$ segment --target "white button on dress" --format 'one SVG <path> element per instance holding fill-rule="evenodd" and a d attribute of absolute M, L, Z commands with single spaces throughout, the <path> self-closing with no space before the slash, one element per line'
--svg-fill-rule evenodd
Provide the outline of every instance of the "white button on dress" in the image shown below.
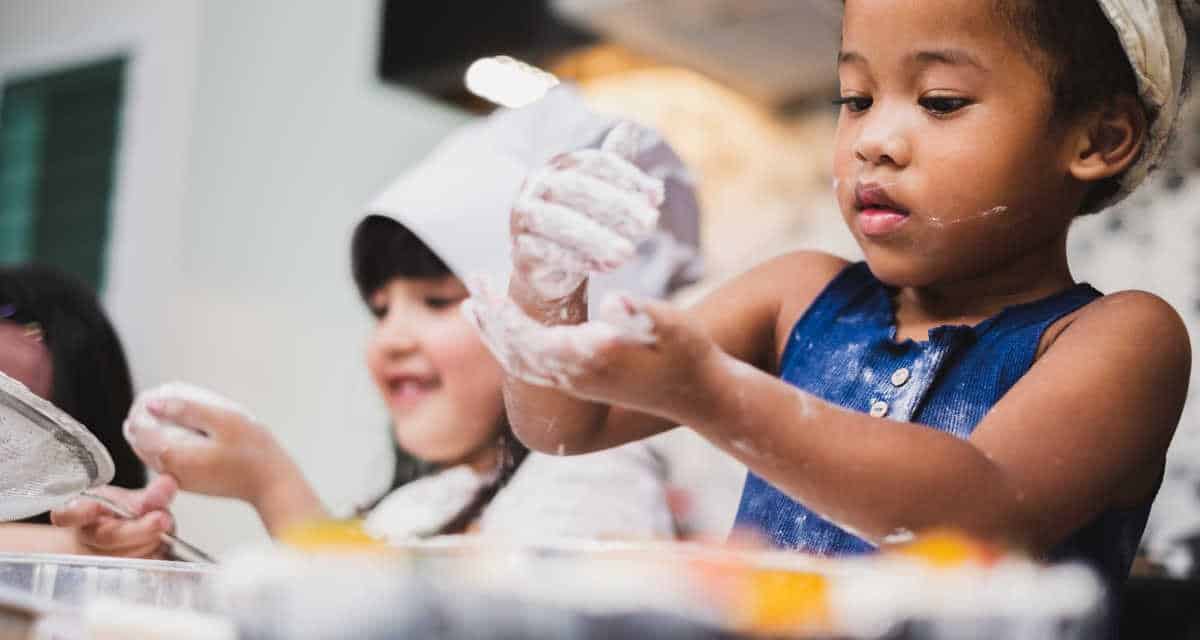
<path fill-rule="evenodd" d="M 877 400 L 872 403 L 869 412 L 872 417 L 881 418 L 886 416 L 889 410 L 889 404 L 881 400 Z"/>

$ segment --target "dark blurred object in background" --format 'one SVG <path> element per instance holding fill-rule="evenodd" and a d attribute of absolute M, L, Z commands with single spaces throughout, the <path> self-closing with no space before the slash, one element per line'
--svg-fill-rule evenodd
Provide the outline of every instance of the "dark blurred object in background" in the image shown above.
<path fill-rule="evenodd" d="M 399 83 L 465 106 L 483 108 L 463 89 L 463 73 L 478 58 L 505 54 L 546 69 L 554 68 L 563 80 L 580 82 L 586 78 L 562 75 L 572 67 L 559 64 L 593 44 L 619 45 L 636 55 L 700 72 L 779 112 L 788 113 L 811 106 L 816 98 L 830 97 L 836 90 L 836 54 L 840 38 L 841 3 L 836 0 L 544 0 L 506 0 L 502 2 L 477 2 L 473 0 L 448 0 L 438 3 L 414 3 L 384 0 L 377 73 L 386 81 Z"/>
<path fill-rule="evenodd" d="M 566 20 L 602 35 L 609 41 L 669 64 L 681 65 L 708 76 L 769 107 L 786 114 L 806 109 L 816 103 L 824 105 L 837 91 L 836 55 L 839 48 L 842 3 L 837 0 L 596 0 L 552 0 L 553 9 Z"/>
<path fill-rule="evenodd" d="M 476 0 L 444 0 L 428 3 L 403 0 L 384 0 L 377 72 L 383 80 L 412 87 L 437 97 L 473 106 L 463 84 L 463 76 L 468 66 L 478 58 L 497 55 L 508 55 L 536 65 L 546 66 L 555 55 L 595 41 L 593 36 L 558 19 L 551 10 L 550 0 L 504 0 L 500 2 L 480 2 Z"/>
<path fill-rule="evenodd" d="M 1131 576 L 1124 587 L 1121 600 L 1120 625 L 1119 638 L 1132 640 L 1152 637 L 1156 640 L 1200 640 L 1200 580 L 1193 578 L 1182 579 L 1178 578 L 1145 576 Z"/>

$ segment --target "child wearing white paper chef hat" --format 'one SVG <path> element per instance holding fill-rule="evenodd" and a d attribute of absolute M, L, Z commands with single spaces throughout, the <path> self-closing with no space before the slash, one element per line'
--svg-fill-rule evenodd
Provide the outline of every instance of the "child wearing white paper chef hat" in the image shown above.
<path fill-rule="evenodd" d="M 838 207 L 867 260 L 856 264 L 816 252 L 794 253 L 766 263 L 728 284 L 685 313 L 660 302 L 615 297 L 585 322 L 583 291 L 562 296 L 543 275 L 584 263 L 607 267 L 621 229 L 644 216 L 636 202 L 655 203 L 653 184 L 616 154 L 560 159 L 536 171 L 512 210 L 514 244 L 540 247 L 518 255 L 508 297 L 485 291 L 467 306 L 509 373 L 505 391 L 514 432 L 533 449 L 585 452 L 636 440 L 684 423 L 750 467 L 737 520 L 782 547 L 831 555 L 866 553 L 887 542 L 941 526 L 1014 543 L 1044 558 L 1088 560 L 1115 584 L 1125 579 L 1155 495 L 1186 392 L 1190 359 L 1188 334 L 1175 311 L 1154 295 L 1132 290 L 1105 295 L 1071 277 L 1065 242 L 1073 219 L 1102 209 L 1131 193 L 1162 158 L 1180 108 L 1185 58 L 1185 25 L 1176 0 L 947 0 L 846 0 L 840 55 L 840 113 L 833 160 Z M 581 173 L 607 184 L 590 198 L 567 198 L 556 188 Z M 607 243 L 580 242 L 579 227 L 608 229 Z"/>
<path fill-rule="evenodd" d="M 502 373 L 457 305 L 469 295 L 463 279 L 476 277 L 507 278 L 508 209 L 527 171 L 564 152 L 597 146 L 616 121 L 591 112 L 573 90 L 562 86 L 528 108 L 500 112 L 457 131 L 371 202 L 352 239 L 352 271 L 361 296 L 378 321 L 367 347 L 367 366 L 389 411 L 397 456 L 416 464 L 398 465 L 391 491 L 364 510 L 368 533 L 386 539 L 472 531 L 514 536 L 654 538 L 673 537 L 676 529 L 669 507 L 662 459 L 652 448 L 640 443 L 564 466 L 554 456 L 528 453 L 509 430 L 501 396 Z M 327 513 L 299 471 L 268 432 L 237 406 L 177 384 L 142 395 L 131 414 L 126 430 L 138 453 L 160 472 L 176 477 L 182 489 L 243 499 L 255 507 L 271 534 Z M 637 151 L 639 166 L 666 181 L 664 213 L 657 228 L 639 248 L 637 262 L 611 275 L 607 285 L 627 287 L 649 296 L 661 296 L 699 277 L 697 204 L 688 175 L 675 153 L 651 131 L 642 129 Z"/>

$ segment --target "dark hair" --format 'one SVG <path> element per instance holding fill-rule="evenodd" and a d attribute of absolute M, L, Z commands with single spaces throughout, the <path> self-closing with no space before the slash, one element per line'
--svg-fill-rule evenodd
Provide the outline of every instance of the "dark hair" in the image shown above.
<path fill-rule="evenodd" d="M 996 13 L 1010 24 L 1034 64 L 1044 68 L 1054 100 L 1054 116 L 1057 121 L 1065 122 L 1119 95 L 1139 96 L 1136 77 L 1116 31 L 1096 0 L 993 0 Z M 1099 181 L 1088 190 L 1081 207 L 1083 211 L 1094 211 L 1099 203 L 1115 195 L 1120 189 L 1121 174 Z M 1148 126 L 1158 114 L 1150 112 L 1140 100 Z"/>
<path fill-rule="evenodd" d="M 368 215 L 356 228 L 351 243 L 352 273 L 361 298 L 367 302 L 376 291 L 395 278 L 439 278 L 454 274 L 440 257 L 409 229 L 393 219 L 378 215 Z M 528 454 L 528 450 L 514 435 L 506 417 L 503 417 L 497 446 L 500 452 L 500 468 L 495 480 L 481 488 L 466 507 L 441 529 L 440 533 L 459 533 L 476 520 L 497 493 L 512 476 Z M 359 509 L 361 514 L 377 506 L 389 492 L 407 483 L 440 470 L 439 465 L 418 459 L 400 447 L 392 438 L 396 464 L 391 483 L 385 492 Z"/>
<path fill-rule="evenodd" d="M 1114 96 L 1126 94 L 1136 97 L 1138 93 L 1136 77 L 1116 31 L 1096 0 L 1058 0 L 1051 2 L 1036 0 L 994 0 L 997 14 L 1007 20 L 1037 64 L 1046 66 L 1047 75 L 1055 103 L 1055 115 L 1061 117 L 1075 116 Z M 1148 119 L 1157 114 L 1147 113 Z"/>
<path fill-rule="evenodd" d="M 109 451 L 115 464 L 115 474 L 112 484 L 128 488 L 141 488 L 146 482 L 145 468 L 122 435 L 122 425 L 133 399 L 133 387 L 130 373 L 120 341 L 95 296 L 82 281 L 49 267 L 34 265 L 0 268 L 0 305 L 4 306 L 7 318 L 22 323 L 38 322 L 52 362 L 52 388 L 50 401 L 88 428 Z"/>
<path fill-rule="evenodd" d="M 353 276 L 361 296 L 365 302 L 376 291 L 395 278 L 438 278 L 453 274 L 445 262 L 409 229 L 393 219 L 378 215 L 369 215 L 359 224 L 354 233 L 351 246 Z"/>

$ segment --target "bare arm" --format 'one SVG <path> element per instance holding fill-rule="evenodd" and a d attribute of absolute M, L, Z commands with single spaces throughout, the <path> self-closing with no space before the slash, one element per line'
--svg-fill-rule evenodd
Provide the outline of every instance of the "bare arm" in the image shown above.
<path fill-rule="evenodd" d="M 1045 551 L 1107 507 L 1136 505 L 1154 492 L 1186 393 L 1190 360 L 1189 341 L 1181 321 L 1165 303 L 1147 294 L 1128 292 L 1104 299 L 1086 308 L 965 440 L 919 425 L 879 419 L 833 406 L 717 351 L 705 366 L 712 402 L 675 415 L 779 488 L 835 522 L 877 542 L 898 530 L 918 531 L 934 526 L 956 526 L 977 535 L 1005 539 L 1037 551 Z"/>
<path fill-rule="evenodd" d="M 1166 450 L 1182 410 L 1190 368 L 1190 344 L 1183 323 L 1169 306 L 1148 293 L 1126 292 L 1095 301 L 1075 314 L 1027 373 L 984 418 L 967 441 L 925 426 L 870 417 L 820 400 L 739 359 L 762 357 L 763 342 L 729 338 L 748 335 L 719 324 L 720 310 L 689 315 L 662 304 L 644 303 L 641 308 L 653 318 L 655 341 L 641 344 L 611 340 L 593 353 L 579 354 L 559 388 L 598 404 L 584 404 L 592 422 L 564 426 L 558 434 L 580 450 L 616 444 L 668 425 L 687 424 L 789 495 L 847 529 L 877 542 L 896 532 L 948 525 L 1043 552 L 1106 508 L 1138 505 L 1154 493 L 1165 462 Z M 517 417 L 519 433 L 536 447 L 556 446 L 557 441 L 519 421 L 541 416 L 532 401 Z M 799 296 L 784 296 L 772 336 L 777 349 L 786 341 L 787 326 L 802 309 L 784 308 Z M 731 303 L 731 316 L 750 329 L 763 331 L 755 313 L 743 317 Z M 733 283 L 731 295 L 749 292 L 753 278 Z M 630 408 L 606 411 L 603 404 L 615 404 Z M 737 301 L 754 308 L 754 296 Z"/>
<path fill-rule="evenodd" d="M 56 527 L 48 525 L 13 523 L 0 524 L 0 551 L 18 553 L 41 553 L 74 554 L 86 553 L 86 550 L 76 543 L 76 534 L 72 529 Z"/>
<path fill-rule="evenodd" d="M 289 458 L 289 464 L 273 482 L 251 502 L 255 508 L 269 534 L 274 538 L 297 525 L 319 520 L 330 519 L 330 515 L 299 469 Z"/>
<path fill-rule="evenodd" d="M 149 404 L 147 408 L 153 417 L 202 432 L 207 437 L 185 440 L 172 440 L 156 435 L 153 429 L 131 428 L 136 437 L 135 451 L 155 469 L 176 478 L 181 489 L 214 496 L 241 499 L 255 508 L 268 532 L 274 537 L 296 524 L 329 517 L 325 508 L 297 465 L 268 430 L 240 413 L 196 401 L 174 399 Z"/>

